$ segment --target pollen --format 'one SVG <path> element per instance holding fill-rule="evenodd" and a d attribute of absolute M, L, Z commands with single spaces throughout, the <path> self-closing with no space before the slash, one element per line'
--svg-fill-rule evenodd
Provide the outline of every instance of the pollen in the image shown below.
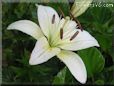
<path fill-rule="evenodd" d="M 79 31 L 75 32 L 74 34 L 70 39 L 71 42 L 79 33 Z"/>
<path fill-rule="evenodd" d="M 55 13 L 52 18 L 52 24 L 54 24 L 55 20 Z"/>
<path fill-rule="evenodd" d="M 60 31 L 60 39 L 63 39 L 63 28 L 61 28 Z"/>

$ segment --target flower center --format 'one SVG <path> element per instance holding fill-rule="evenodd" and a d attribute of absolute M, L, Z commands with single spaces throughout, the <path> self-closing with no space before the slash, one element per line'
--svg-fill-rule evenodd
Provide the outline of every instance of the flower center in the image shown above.
<path fill-rule="evenodd" d="M 79 30 L 76 30 L 79 29 L 82 31 L 83 31 L 83 29 L 79 21 L 75 18 L 74 17 L 71 12 L 69 12 L 70 16 L 70 17 L 66 17 L 66 19 L 65 16 L 62 10 L 60 9 L 62 8 L 59 8 L 60 12 L 61 12 L 63 17 L 65 17 L 63 18 L 64 20 L 64 22 L 61 22 L 62 20 L 62 18 L 60 21 L 56 29 L 58 30 L 55 30 L 55 33 L 51 33 L 55 35 L 50 35 L 50 38 L 48 39 L 50 47 L 57 47 L 62 44 L 67 43 L 69 43 L 73 41 L 79 33 Z M 52 19 L 52 23 L 54 26 L 55 20 L 55 14 L 53 14 Z M 72 27 L 68 28 L 71 24 L 72 26 L 71 22 L 72 23 L 75 22 L 75 25 Z M 60 28 L 61 23 L 62 23 L 62 25 Z M 72 19 L 69 18 L 71 17 Z M 66 30 L 67 28 L 67 32 Z"/>
<path fill-rule="evenodd" d="M 51 35 L 49 40 L 48 38 L 48 40 L 50 47 L 57 47 L 62 44 L 65 43 L 72 42 L 76 37 L 79 33 L 80 32 L 76 30 L 77 26 L 76 28 L 77 24 L 78 23 L 73 23 L 76 22 L 69 19 L 71 18 L 67 17 L 64 19 L 64 18 L 60 20 L 60 21 L 57 27 L 54 32 L 56 32 L 51 34 L 53 35 Z M 54 26 L 55 22 L 55 13 L 52 17 L 52 23 Z"/>

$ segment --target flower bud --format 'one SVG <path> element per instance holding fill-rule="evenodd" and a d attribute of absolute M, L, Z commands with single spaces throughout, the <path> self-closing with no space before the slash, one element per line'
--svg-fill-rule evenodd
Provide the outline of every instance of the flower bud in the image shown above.
<path fill-rule="evenodd" d="M 77 17 L 84 13 L 88 8 L 92 2 L 94 0 L 75 0 L 73 5 L 71 9 L 71 13 L 72 13 L 74 17 Z"/>

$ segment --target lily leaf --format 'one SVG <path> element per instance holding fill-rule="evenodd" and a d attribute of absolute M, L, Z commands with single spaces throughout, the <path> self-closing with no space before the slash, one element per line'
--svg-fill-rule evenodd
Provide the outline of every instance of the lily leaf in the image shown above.
<path fill-rule="evenodd" d="M 98 85 L 101 84 L 99 85 L 104 85 L 104 81 L 102 80 L 98 80 L 94 82 L 96 83 L 94 84 Z"/>
<path fill-rule="evenodd" d="M 93 48 L 83 49 L 85 50 L 78 51 L 78 53 L 84 62 L 85 63 L 88 75 L 89 76 L 93 76 L 93 75 L 102 71 L 104 67 L 105 61 L 102 55 L 98 49 L 94 47 Z"/>
<path fill-rule="evenodd" d="M 55 76 L 53 83 L 54 84 L 64 84 L 65 83 L 65 79 L 67 68 L 66 67 L 62 69 L 57 75 L 58 76 Z"/>
<path fill-rule="evenodd" d="M 55 1 L 50 0 L 50 1 L 47 5 L 51 6 L 52 7 L 61 15 L 62 13 L 61 12 L 62 11 L 66 17 L 67 16 L 69 15 L 70 8 L 68 0 L 57 0 L 57 3 L 53 2 Z M 61 11 L 60 10 L 61 8 Z"/>

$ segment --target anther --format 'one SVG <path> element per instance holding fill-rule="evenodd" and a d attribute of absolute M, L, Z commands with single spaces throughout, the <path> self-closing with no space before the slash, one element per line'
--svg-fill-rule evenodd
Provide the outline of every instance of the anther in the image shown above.
<path fill-rule="evenodd" d="M 75 18 L 74 17 L 71 12 L 70 13 L 69 11 L 70 15 L 78 25 L 79 29 L 81 29 L 82 32 L 83 30 L 83 29 L 79 21 Z"/>
<path fill-rule="evenodd" d="M 60 31 L 60 37 L 62 40 L 63 36 L 63 28 L 61 28 Z"/>
<path fill-rule="evenodd" d="M 58 7 L 59 10 L 64 18 L 65 18 L 65 15 L 60 7 Z"/>
<path fill-rule="evenodd" d="M 55 13 L 52 18 L 52 24 L 54 24 L 55 20 Z"/>
<path fill-rule="evenodd" d="M 78 35 L 79 31 L 75 32 L 74 35 L 70 38 L 70 42 L 71 41 Z"/>

